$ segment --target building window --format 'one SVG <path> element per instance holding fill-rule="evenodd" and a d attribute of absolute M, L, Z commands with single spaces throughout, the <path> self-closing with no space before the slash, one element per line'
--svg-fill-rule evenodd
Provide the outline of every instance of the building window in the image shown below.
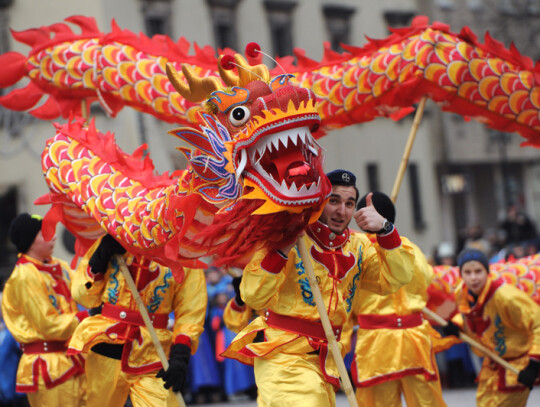
<path fill-rule="evenodd" d="M 444 11 L 453 11 L 455 8 L 454 0 L 435 0 L 435 6 Z"/>
<path fill-rule="evenodd" d="M 6 9 L 11 6 L 13 0 L 0 0 L 0 54 L 4 54 L 10 51 L 10 40 L 11 36 L 9 28 L 9 17 L 8 13 Z M 0 89 L 0 95 L 4 95 L 4 89 Z"/>
<path fill-rule="evenodd" d="M 142 10 L 144 21 L 146 34 L 150 37 L 159 34 L 171 37 L 171 25 L 170 21 L 171 11 L 171 4 L 170 0 L 163 0 L 159 1 L 145 0 L 142 6 Z"/>
<path fill-rule="evenodd" d="M 292 14 L 297 4 L 296 2 L 291 1 L 265 0 L 264 4 L 267 14 L 270 26 L 273 51 L 274 55 L 284 57 L 282 56 L 292 55 L 293 49 L 292 29 L 293 25 Z"/>
<path fill-rule="evenodd" d="M 216 47 L 223 49 L 228 47 L 237 50 L 237 38 L 236 29 L 237 23 L 236 12 L 237 6 L 240 0 L 207 0 L 207 3 L 210 8 L 211 17 L 213 25 L 214 37 Z"/>
<path fill-rule="evenodd" d="M 326 22 L 327 31 L 328 31 L 330 39 L 331 47 L 334 51 L 342 52 L 343 50 L 341 44 L 350 44 L 350 22 L 352 15 L 356 12 L 354 7 L 339 5 L 323 5 L 323 12 Z"/>
<path fill-rule="evenodd" d="M 415 163 L 410 163 L 408 169 L 410 187 L 412 203 L 412 209 L 413 225 L 416 230 L 423 230 L 426 226 L 422 206 L 420 186 L 418 168 Z"/>
<path fill-rule="evenodd" d="M 367 175 L 368 191 L 380 191 L 379 176 L 378 165 L 375 163 L 369 163 L 366 167 Z"/>
<path fill-rule="evenodd" d="M 410 25 L 412 20 L 416 13 L 409 11 L 410 12 L 404 11 L 386 11 L 383 15 L 386 23 L 388 27 L 393 28 L 406 27 Z"/>

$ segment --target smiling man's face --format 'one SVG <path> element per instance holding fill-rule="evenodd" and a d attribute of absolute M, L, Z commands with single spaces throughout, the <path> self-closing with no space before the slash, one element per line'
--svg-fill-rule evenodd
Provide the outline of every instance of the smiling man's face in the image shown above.
<path fill-rule="evenodd" d="M 355 188 L 352 186 L 343 186 L 339 185 L 332 187 L 332 192 L 328 201 L 319 219 L 319 220 L 327 225 L 331 231 L 337 234 L 341 234 L 348 225 L 355 211 L 357 195 Z"/>

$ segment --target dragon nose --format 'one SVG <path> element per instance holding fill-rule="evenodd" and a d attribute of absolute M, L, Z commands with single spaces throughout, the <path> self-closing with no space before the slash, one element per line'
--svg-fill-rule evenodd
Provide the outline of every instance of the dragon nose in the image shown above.
<path fill-rule="evenodd" d="M 252 116 L 257 115 L 261 115 L 262 110 L 280 109 L 278 110 L 286 111 L 290 101 L 294 103 L 295 109 L 299 107 L 300 103 L 306 103 L 315 98 L 313 93 L 309 90 L 304 88 L 297 88 L 291 85 L 290 85 L 279 88 L 274 92 L 265 96 L 262 96 L 256 99 L 252 106 Z"/>

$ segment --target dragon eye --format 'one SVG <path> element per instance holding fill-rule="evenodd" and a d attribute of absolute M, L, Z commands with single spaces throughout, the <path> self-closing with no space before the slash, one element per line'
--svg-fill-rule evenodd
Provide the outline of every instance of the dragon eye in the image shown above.
<path fill-rule="evenodd" d="M 232 125 L 236 127 L 242 126 L 243 125 L 249 120 L 250 116 L 250 110 L 245 106 L 238 106 L 233 108 L 229 115 L 229 120 Z"/>

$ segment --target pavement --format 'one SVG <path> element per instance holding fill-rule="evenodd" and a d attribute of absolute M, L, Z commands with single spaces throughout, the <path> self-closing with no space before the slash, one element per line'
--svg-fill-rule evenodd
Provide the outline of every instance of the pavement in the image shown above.
<path fill-rule="evenodd" d="M 459 389 L 443 389 L 443 397 L 446 402 L 448 407 L 476 407 L 475 395 L 476 389 L 474 388 L 463 388 Z M 236 401 L 223 403 L 209 404 L 197 404 L 200 407 L 256 407 L 257 405 L 255 401 Z M 536 387 L 530 394 L 526 407 L 540 407 L 540 388 Z M 343 393 L 338 393 L 336 400 L 336 407 L 348 407 L 349 405 L 347 398 Z"/>

